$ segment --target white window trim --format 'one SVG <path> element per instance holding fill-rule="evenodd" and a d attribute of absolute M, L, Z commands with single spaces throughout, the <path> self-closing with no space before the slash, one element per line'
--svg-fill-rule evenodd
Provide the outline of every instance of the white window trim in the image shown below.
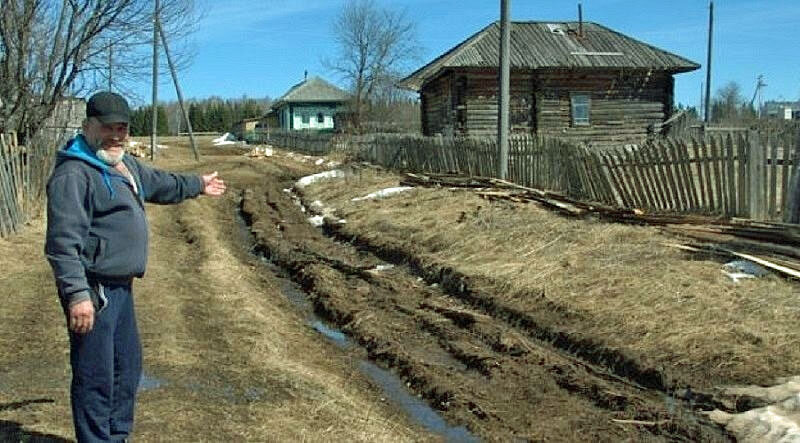
<path fill-rule="evenodd" d="M 574 92 L 570 94 L 570 116 L 571 126 L 576 127 L 580 127 L 591 126 L 591 94 L 587 92 Z M 575 104 L 576 98 L 581 98 L 585 97 L 586 99 L 585 108 L 586 106 L 586 118 L 578 120 L 575 115 L 576 103 Z"/>

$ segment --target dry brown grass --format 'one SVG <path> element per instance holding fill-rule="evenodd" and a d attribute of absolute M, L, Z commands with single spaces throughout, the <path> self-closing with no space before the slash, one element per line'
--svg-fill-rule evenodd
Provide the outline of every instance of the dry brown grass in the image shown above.
<path fill-rule="evenodd" d="M 656 229 L 565 218 L 532 204 L 491 203 L 469 192 L 438 189 L 420 189 L 383 200 L 351 202 L 350 198 L 399 184 L 397 175 L 366 171 L 343 184 L 331 180 L 306 188 L 307 197 L 337 208 L 352 230 L 376 241 L 398 243 L 421 252 L 426 260 L 450 266 L 463 273 L 485 278 L 492 293 L 513 306 L 534 306 L 531 295 L 543 289 L 546 300 L 577 316 L 575 323 L 560 325 L 571 332 L 638 356 L 655 366 L 693 375 L 694 382 L 705 384 L 741 382 L 759 383 L 772 381 L 776 377 L 796 374 L 800 365 L 798 284 L 773 276 L 735 284 L 721 272 L 721 262 L 705 257 L 690 256 L 662 244 L 676 239 Z"/>

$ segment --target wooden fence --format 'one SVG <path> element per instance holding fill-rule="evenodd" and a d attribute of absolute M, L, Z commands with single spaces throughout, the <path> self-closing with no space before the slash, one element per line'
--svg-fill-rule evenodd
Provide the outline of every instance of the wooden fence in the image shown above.
<path fill-rule="evenodd" d="M 28 141 L 27 146 L 18 145 L 18 138 L 16 133 L 0 134 L 0 236 L 4 237 L 18 232 L 22 224 L 31 218 L 40 214 L 44 207 L 46 183 L 52 169 L 55 154 L 58 144 L 64 141 L 63 134 L 50 133 L 46 131 L 37 137 Z"/>
<path fill-rule="evenodd" d="M 255 131 L 249 132 L 245 135 L 245 139 L 250 143 L 263 143 L 270 144 L 312 155 L 325 155 L 330 153 L 334 149 L 335 145 L 333 142 L 334 134 L 329 132 L 303 131 L 273 131 L 268 132 L 264 131 Z"/>
<path fill-rule="evenodd" d="M 680 140 L 672 139 L 653 141 L 637 149 L 616 149 L 602 153 L 588 153 L 583 171 L 593 182 L 602 184 L 591 188 L 590 196 L 597 201 L 629 208 L 638 208 L 656 212 L 674 212 L 712 214 L 733 217 L 746 217 L 758 220 L 772 220 L 787 219 L 792 178 L 797 173 L 800 156 L 800 137 L 781 136 L 774 137 L 754 132 Z"/>

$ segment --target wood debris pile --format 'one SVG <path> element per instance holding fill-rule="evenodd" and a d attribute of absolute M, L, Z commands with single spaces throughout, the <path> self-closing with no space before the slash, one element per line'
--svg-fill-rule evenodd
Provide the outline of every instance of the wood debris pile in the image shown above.
<path fill-rule="evenodd" d="M 577 201 L 559 193 L 526 187 L 495 178 L 462 176 L 442 174 L 428 175 L 408 173 L 401 181 L 401 185 L 471 189 L 481 196 L 490 200 L 499 199 L 517 202 L 536 202 L 569 216 L 578 217 L 595 217 L 610 221 L 635 224 L 660 226 L 666 232 L 682 237 L 688 241 L 677 244 L 667 244 L 687 251 L 742 258 L 756 263 L 788 277 L 800 279 L 800 225 L 772 222 L 761 222 L 744 219 L 694 215 L 668 214 L 649 214 L 637 209 L 621 209 L 600 204 Z"/>
<path fill-rule="evenodd" d="M 254 146 L 251 150 L 244 154 L 244 156 L 255 158 L 271 157 L 274 153 L 272 146 L 268 145 L 262 146 Z"/>

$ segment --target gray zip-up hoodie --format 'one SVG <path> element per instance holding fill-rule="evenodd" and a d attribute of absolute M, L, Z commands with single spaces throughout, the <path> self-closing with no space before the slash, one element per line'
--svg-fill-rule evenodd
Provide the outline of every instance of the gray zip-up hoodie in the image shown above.
<path fill-rule="evenodd" d="M 47 186 L 48 203 L 45 254 L 52 267 L 59 294 L 65 304 L 69 305 L 89 298 L 90 280 L 122 280 L 143 276 L 146 268 L 148 245 L 148 227 L 143 202 L 174 203 L 199 195 L 204 187 L 200 176 L 170 173 L 151 168 L 126 155 L 122 160 L 135 179 L 138 194 L 123 175 L 97 158 L 81 134 L 69 141 L 58 153 L 55 166 Z"/>

